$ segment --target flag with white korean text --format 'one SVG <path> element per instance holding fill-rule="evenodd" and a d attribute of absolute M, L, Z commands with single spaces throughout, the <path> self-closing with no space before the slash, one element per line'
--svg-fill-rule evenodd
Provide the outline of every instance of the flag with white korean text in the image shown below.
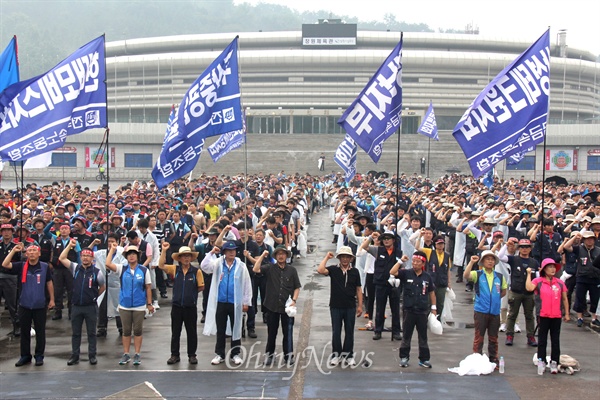
<path fill-rule="evenodd" d="M 433 106 L 431 101 L 430 104 L 421 124 L 418 129 L 417 132 L 437 141 L 439 141 L 437 125 L 434 111 Z"/>
<path fill-rule="evenodd" d="M 520 152 L 512 155 L 507 158 L 507 164 L 510 165 L 515 165 L 521 162 L 524 158 L 526 153 L 530 152 L 535 150 L 537 148 L 534 146 Z"/>
<path fill-rule="evenodd" d="M 226 133 L 220 136 L 218 140 L 208 147 L 209 154 L 215 163 L 221 159 L 224 156 L 233 150 L 238 148 L 246 142 L 246 138 L 245 129 L 234 131 Z"/>
<path fill-rule="evenodd" d="M 237 36 L 225 49 L 206 69 L 195 81 L 185 95 L 179 106 L 175 107 L 172 123 L 168 125 L 162 149 L 156 164 L 151 175 L 160 189 L 171 182 L 182 177 L 194 169 L 200 157 L 205 138 L 242 129 L 243 124 L 240 89 L 239 85 L 237 49 L 238 45 Z"/>
<path fill-rule="evenodd" d="M 401 80 L 402 66 L 402 38 L 357 98 L 343 114 L 338 122 L 355 142 L 359 146 L 377 163 L 381 157 L 383 142 L 395 132 L 401 126 L 402 98 L 402 84 Z"/>
<path fill-rule="evenodd" d="M 334 161 L 341 167 L 344 172 L 345 181 L 350 182 L 354 177 L 356 173 L 357 157 L 357 148 L 356 144 L 352 138 L 346 133 L 344 140 L 338 147 L 334 156 Z"/>
<path fill-rule="evenodd" d="M 550 70 L 549 29 L 534 43 L 493 79 L 469 106 L 454 129 L 453 135 L 464 152 L 474 177 L 478 178 L 494 167 L 498 162 L 544 141 L 546 130 L 550 84 L 549 74 Z"/>
<path fill-rule="evenodd" d="M 105 52 L 105 37 L 101 36 L 80 48 L 45 74 L 8 86 L 0 96 L 0 158 L 10 161 L 22 161 L 63 146 L 67 136 L 78 134 L 89 129 L 107 127 Z"/>

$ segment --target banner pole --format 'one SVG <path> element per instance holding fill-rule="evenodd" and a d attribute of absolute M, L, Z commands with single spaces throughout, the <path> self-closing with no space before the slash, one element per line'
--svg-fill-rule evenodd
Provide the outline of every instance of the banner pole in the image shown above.
<path fill-rule="evenodd" d="M 428 138 L 428 149 L 427 166 L 427 178 L 430 178 L 430 152 L 431 142 L 431 138 Z"/>
<path fill-rule="evenodd" d="M 397 131 L 398 135 L 397 146 L 396 169 L 396 193 L 395 212 L 394 219 L 397 219 L 397 210 L 399 206 L 400 188 L 400 165 L 399 167 L 400 160 L 401 138 L 401 128 L 402 124 L 401 121 Z M 396 226 L 394 232 L 395 241 L 397 240 L 398 228 L 398 221 L 396 221 Z M 400 41 L 403 42 L 403 32 L 401 32 Z M 396 244 L 396 248 L 398 247 Z"/>

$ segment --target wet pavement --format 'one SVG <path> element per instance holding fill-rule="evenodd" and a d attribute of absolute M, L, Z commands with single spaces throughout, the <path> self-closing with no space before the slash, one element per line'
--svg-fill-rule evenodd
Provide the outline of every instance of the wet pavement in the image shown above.
<path fill-rule="evenodd" d="M 427 371 L 418 366 L 416 332 L 413 338 L 413 347 L 410 367 L 402 369 L 398 366 L 398 342 L 391 341 L 390 332 L 384 332 L 382 340 L 373 342 L 371 332 L 357 329 L 368 321 L 362 317 L 358 318 L 355 340 L 357 367 L 329 367 L 326 362 L 330 352 L 329 278 L 316 275 L 316 267 L 326 252 L 335 250 L 326 210 L 315 215 L 309 227 L 309 244 L 315 250 L 304 258 L 294 261 L 302 283 L 294 329 L 294 346 L 297 362 L 292 368 L 281 364 L 264 368 L 262 355 L 266 341 L 266 325 L 257 319 L 257 339 L 242 339 L 245 361 L 242 366 L 227 365 L 211 366 L 210 361 L 214 356 L 215 337 L 199 336 L 198 365 L 190 365 L 185 354 L 185 333 L 182 334 L 181 362 L 172 366 L 165 363 L 170 355 L 170 308 L 168 299 L 160 300 L 161 309 L 144 323 L 144 342 L 142 348 L 142 365 L 118 366 L 118 360 L 122 352 L 121 341 L 113 321 L 109 321 L 109 337 L 98 339 L 98 365 L 92 366 L 87 361 L 87 343 L 84 335 L 80 365 L 66 366 L 70 353 L 71 328 L 68 319 L 47 322 L 47 345 L 44 366 L 28 365 L 18 368 L 13 365 L 19 357 L 19 340 L 8 336 L 8 313 L 3 308 L 0 320 L 0 399 L 68 399 L 91 398 L 125 399 L 144 398 L 188 399 L 196 398 L 263 399 L 271 398 L 390 399 L 409 398 L 414 399 L 455 398 L 470 399 L 597 398 L 600 387 L 600 335 L 589 328 L 577 328 L 573 322 L 563 325 L 561 341 L 562 353 L 571 355 L 581 362 L 582 371 L 572 376 L 564 374 L 538 376 L 531 360 L 536 348 L 527 347 L 525 333 L 516 334 L 514 347 L 504 346 L 504 334 L 500 334 L 500 353 L 506 360 L 506 373 L 477 377 L 461 377 L 447 371 L 471 353 L 473 336 L 473 316 L 471 294 L 465 292 L 463 283 L 455 286 L 457 298 L 453 312 L 455 325 L 446 327 L 442 336 L 429 334 L 432 369 Z M 276 349 L 281 350 L 281 335 Z M 525 327 L 522 315 L 519 322 Z"/>

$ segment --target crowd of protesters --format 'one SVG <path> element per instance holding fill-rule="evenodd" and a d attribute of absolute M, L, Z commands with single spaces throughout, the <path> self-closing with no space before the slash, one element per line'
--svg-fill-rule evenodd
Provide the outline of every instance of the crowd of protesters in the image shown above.
<path fill-rule="evenodd" d="M 241 176 L 202 176 L 191 181 L 176 181 L 160 191 L 151 183 L 134 181 L 106 194 L 105 186 L 95 190 L 63 182 L 42 186 L 30 183 L 21 191 L 0 190 L 0 293 L 13 325 L 12 335 L 21 337 L 21 354 L 17 367 L 32 362 L 44 365 L 46 308 L 52 308 L 51 320 L 70 318 L 73 330 L 72 353 L 68 365 L 78 364 L 83 321 L 87 326 L 89 362 L 96 364 L 96 338 L 109 335 L 108 321 L 113 318 L 123 341 L 123 355 L 118 363 L 140 365 L 144 318 L 151 317 L 170 296 L 172 337 L 169 364 L 180 363 L 180 338 L 183 326 L 186 330 L 188 362 L 196 364 L 198 316 L 205 335 L 216 335 L 214 365 L 225 361 L 226 337 L 231 336 L 231 359 L 237 366 L 243 362 L 239 349 L 241 337 L 256 338 L 256 315 L 269 326 L 265 365 L 272 364 L 280 322 L 283 334 L 283 357 L 288 364 L 293 363 L 293 310 L 302 290 L 294 262 L 306 245 L 307 226 L 314 211 L 329 210 L 336 252 L 327 254 L 315 272 L 330 276 L 333 353 L 329 363 L 354 365 L 353 333 L 356 319 L 364 312 L 374 340 L 380 340 L 385 331 L 386 305 L 391 304 L 391 340 L 400 340 L 401 367 L 408 367 L 412 329 L 418 329 L 420 366 L 431 369 L 426 326 L 429 312 L 442 319 L 446 293 L 453 288 L 475 292 L 475 352 L 483 352 L 483 335 L 487 329 L 490 361 L 497 362 L 499 331 L 506 332 L 506 346 L 513 345 L 521 305 L 525 316 L 527 344 L 538 347 L 534 330 L 540 325 L 539 354 L 546 354 L 547 333 L 552 339 L 551 371 L 555 373 L 561 319 L 549 304 L 565 304 L 577 314 L 576 325 L 581 327 L 589 317 L 591 326 L 600 326 L 596 312 L 600 295 L 600 204 L 594 194 L 600 189 L 598 184 L 558 186 L 514 179 L 496 180 L 490 188 L 468 176 L 447 175 L 434 182 L 419 176 L 380 177 L 359 175 L 348 185 L 340 174 L 316 176 L 298 174 L 286 176 L 283 171 L 278 174 Z M 37 331 L 35 355 L 30 354 L 30 325 Z M 135 354 L 129 356 L 132 334 Z M 561 299 L 557 302 L 551 297 L 557 290 Z M 536 292 L 543 306 L 535 306 Z M 338 264 L 327 265 L 336 256 Z M 342 346 L 342 324 L 346 338 Z M 201 307 L 196 304 L 202 292 Z"/>

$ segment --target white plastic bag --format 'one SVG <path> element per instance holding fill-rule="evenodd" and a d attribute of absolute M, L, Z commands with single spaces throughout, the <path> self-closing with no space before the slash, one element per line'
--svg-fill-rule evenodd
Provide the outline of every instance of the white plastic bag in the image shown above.
<path fill-rule="evenodd" d="M 443 331 L 443 328 L 441 322 L 437 320 L 436 316 L 434 314 L 430 313 L 428 317 L 428 327 L 432 333 L 438 335 L 442 335 Z"/>
<path fill-rule="evenodd" d="M 447 294 L 445 297 L 443 311 L 442 310 L 441 320 L 442 322 L 451 321 L 453 320 L 452 310 L 453 308 L 453 302 Z"/>
<path fill-rule="evenodd" d="M 490 362 L 488 356 L 484 354 L 473 353 L 467 357 L 459 363 L 459 367 L 452 368 L 448 368 L 448 372 L 456 373 L 461 376 L 468 375 L 487 375 L 493 372 L 497 364 Z"/>
<path fill-rule="evenodd" d="M 307 241 L 305 228 L 303 227 L 300 233 L 297 237 L 297 249 L 302 257 L 306 257 L 307 255 Z"/>
<path fill-rule="evenodd" d="M 456 299 L 456 295 L 452 288 L 447 288 L 446 299 L 448 299 L 448 297 L 451 301 L 455 301 Z"/>
<path fill-rule="evenodd" d="M 289 318 L 290 317 L 295 317 L 297 313 L 297 309 L 296 306 L 292 306 L 293 301 L 290 295 L 288 298 L 286 302 L 284 311 L 285 311 Z"/>

